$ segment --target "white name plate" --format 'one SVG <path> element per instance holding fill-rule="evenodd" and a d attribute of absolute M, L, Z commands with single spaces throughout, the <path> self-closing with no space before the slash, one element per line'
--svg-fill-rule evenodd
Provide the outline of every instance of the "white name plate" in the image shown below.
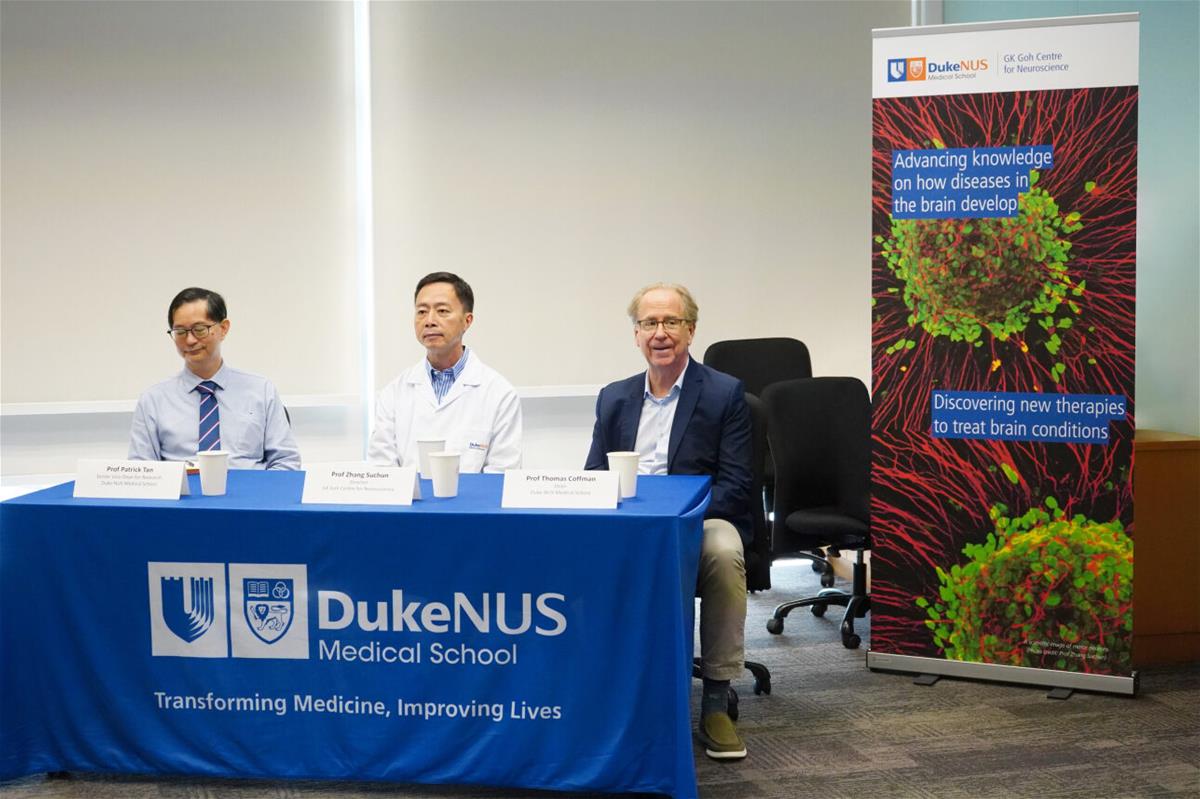
<path fill-rule="evenodd" d="M 420 499 L 420 488 L 415 467 L 379 466 L 356 464 L 323 463 L 306 465 L 301 503 L 393 505 L 411 505 L 414 499 Z"/>
<path fill-rule="evenodd" d="M 617 472 L 605 471 L 521 470 L 507 470 L 504 474 L 502 508 L 543 508 L 616 509 L 619 497 L 619 478 Z"/>
<path fill-rule="evenodd" d="M 78 463 L 73 495 L 77 498 L 105 498 L 178 500 L 182 494 L 188 494 L 184 462 L 175 462 L 80 459 Z"/>

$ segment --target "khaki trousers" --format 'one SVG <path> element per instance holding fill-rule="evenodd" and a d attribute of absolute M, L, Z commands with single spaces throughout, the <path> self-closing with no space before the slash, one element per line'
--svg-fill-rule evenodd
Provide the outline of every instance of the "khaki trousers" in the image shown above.
<path fill-rule="evenodd" d="M 732 680 L 742 672 L 744 659 L 744 630 L 747 604 L 745 562 L 742 541 L 737 529 L 728 521 L 720 519 L 706 519 L 703 524 L 703 538 L 697 584 L 697 595 L 700 599 L 700 648 L 702 673 L 705 678 L 717 680 Z"/>

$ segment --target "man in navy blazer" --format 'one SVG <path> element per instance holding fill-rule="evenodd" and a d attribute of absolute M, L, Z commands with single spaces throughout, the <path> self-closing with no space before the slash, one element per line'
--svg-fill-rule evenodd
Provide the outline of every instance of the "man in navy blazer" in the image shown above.
<path fill-rule="evenodd" d="M 636 451 L 639 455 L 639 474 L 704 474 L 712 477 L 711 500 L 706 511 L 697 592 L 701 598 L 701 662 L 704 687 L 698 735 L 710 757 L 721 760 L 742 759 L 747 751 L 728 713 L 729 683 L 743 669 L 746 585 L 743 541 L 748 543 L 751 535 L 752 452 L 751 421 L 741 381 L 690 359 L 689 350 L 698 317 L 698 306 L 684 286 L 658 283 L 640 290 L 628 307 L 636 342 L 648 364 L 647 372 L 607 385 L 598 395 L 593 436 L 586 469 L 607 469 L 607 452 Z"/>

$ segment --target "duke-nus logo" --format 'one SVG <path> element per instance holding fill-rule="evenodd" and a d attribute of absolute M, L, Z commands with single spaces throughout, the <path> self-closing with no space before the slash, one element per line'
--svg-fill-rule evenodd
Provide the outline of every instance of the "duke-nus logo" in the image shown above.
<path fill-rule="evenodd" d="M 293 613 L 293 581 L 289 579 L 246 579 L 244 583 L 245 606 L 244 611 L 252 632 L 262 641 L 269 644 L 273 643 L 286 633 L 291 624 Z"/>
<path fill-rule="evenodd" d="M 212 626 L 214 611 L 214 595 L 213 591 L 214 579 L 210 577 L 173 577 L 162 577 L 160 581 L 163 618 L 168 628 L 185 642 L 191 643 L 209 630 Z M 190 602 L 184 601 L 184 590 L 185 580 L 190 592 Z"/>
<path fill-rule="evenodd" d="M 888 82 L 921 81 L 926 80 L 926 57 L 911 57 L 903 58 L 887 59 L 887 78 Z"/>
<path fill-rule="evenodd" d="M 233 657 L 305 659 L 309 657 L 308 604 L 307 571 L 304 565 L 230 563 L 228 567 L 231 607 L 238 608 L 239 612 L 231 615 L 230 636 Z"/>
<path fill-rule="evenodd" d="M 309 658 L 306 566 L 283 564 L 245 564 L 148 562 L 149 600 L 152 654 L 158 656 L 223 658 L 229 657 L 301 659 Z M 240 612 L 229 614 L 231 606 Z"/>

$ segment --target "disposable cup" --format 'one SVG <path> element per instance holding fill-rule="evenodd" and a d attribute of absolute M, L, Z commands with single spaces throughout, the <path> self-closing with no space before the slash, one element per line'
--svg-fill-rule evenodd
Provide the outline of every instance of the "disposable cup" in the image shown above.
<path fill-rule="evenodd" d="M 217 450 L 199 452 L 197 458 L 198 462 L 202 494 L 212 496 L 225 495 L 228 470 L 228 452 Z"/>
<path fill-rule="evenodd" d="M 430 452 L 428 456 L 430 462 L 432 483 L 434 496 L 440 498 L 448 498 L 457 496 L 459 476 L 459 452 Z"/>
<path fill-rule="evenodd" d="M 446 443 L 444 439 L 425 438 L 421 438 L 417 440 L 419 468 L 420 477 L 424 479 L 431 479 L 429 453 L 444 451 Z"/>
<path fill-rule="evenodd" d="M 639 456 L 638 452 L 628 451 L 607 452 L 609 470 L 618 473 L 620 486 L 621 498 L 624 499 L 636 496 Z"/>

